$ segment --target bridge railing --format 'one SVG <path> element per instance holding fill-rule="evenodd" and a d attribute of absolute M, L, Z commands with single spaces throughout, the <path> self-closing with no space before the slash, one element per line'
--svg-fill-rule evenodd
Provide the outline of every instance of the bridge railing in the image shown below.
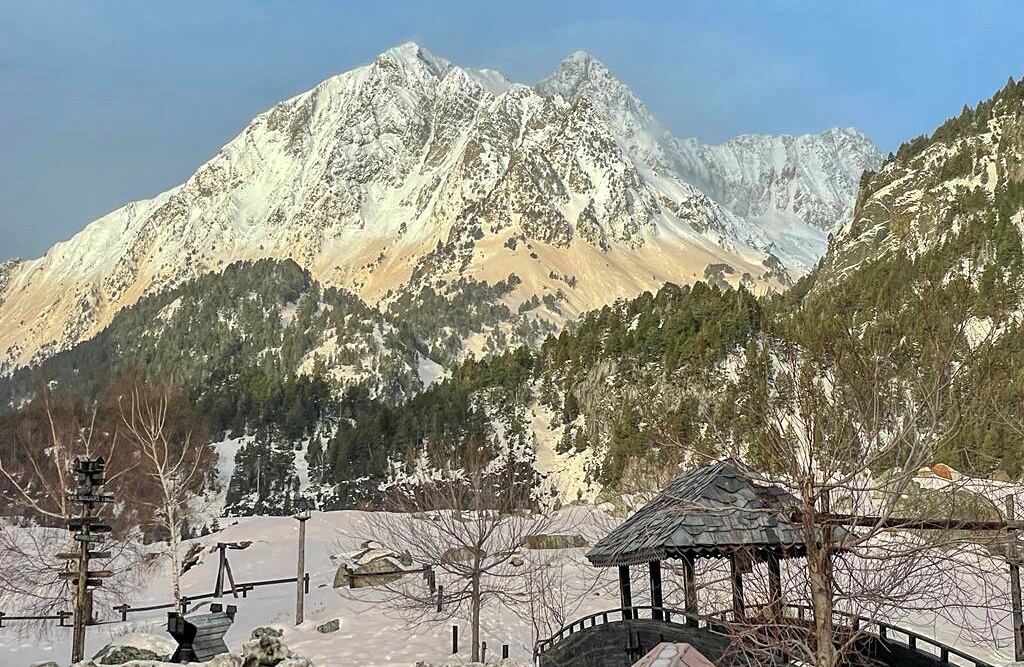
<path fill-rule="evenodd" d="M 626 621 L 645 617 L 663 622 L 681 624 L 726 636 L 731 635 L 729 625 L 748 625 L 756 621 L 753 617 L 735 618 L 733 610 L 725 610 L 706 615 L 695 614 L 673 608 L 646 606 L 602 610 L 578 619 L 562 627 L 551 636 L 535 643 L 534 656 L 539 656 L 560 642 L 584 630 L 613 622 Z M 961 664 L 976 667 L 995 667 L 991 663 L 934 639 L 904 628 L 882 621 L 839 610 L 832 610 L 838 626 L 875 635 L 883 641 L 895 643 L 904 637 L 906 646 L 911 650 L 936 658 L 941 665 L 952 665 Z M 809 621 L 813 616 L 813 610 L 809 605 L 785 604 L 782 610 L 792 612 L 794 620 Z M 749 605 L 748 610 L 752 611 L 769 609 L 770 605 Z"/>
<path fill-rule="evenodd" d="M 896 643 L 904 637 L 906 646 L 911 650 L 937 658 L 940 664 L 945 665 L 965 664 L 975 667 L 995 667 L 990 663 L 935 639 L 881 620 L 865 617 L 841 610 L 833 610 L 833 618 L 838 626 L 875 635 L 883 641 Z M 796 604 L 784 604 L 783 613 L 787 610 L 792 611 L 796 620 L 803 621 L 813 619 L 813 609 L 810 605 Z M 711 616 L 719 619 L 724 622 L 749 623 L 754 619 L 735 619 L 732 609 L 713 613 Z M 749 610 L 767 610 L 772 606 L 768 604 L 749 605 Z M 951 657 L 959 658 L 962 662 L 952 662 Z"/>
<path fill-rule="evenodd" d="M 672 623 L 697 628 L 703 628 L 717 634 L 725 634 L 721 629 L 721 621 L 713 617 L 696 614 L 674 608 L 647 606 L 633 606 L 633 607 L 602 610 L 576 620 L 562 627 L 551 636 L 536 643 L 534 649 L 534 655 L 537 656 L 545 652 L 561 641 L 586 629 L 614 622 L 644 618 L 645 613 L 647 618 L 667 623 Z"/>

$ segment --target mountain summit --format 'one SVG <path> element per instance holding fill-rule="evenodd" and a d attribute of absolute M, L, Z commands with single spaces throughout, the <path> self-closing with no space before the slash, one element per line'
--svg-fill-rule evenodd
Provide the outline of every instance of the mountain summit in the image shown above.
<path fill-rule="evenodd" d="M 97 334 L 121 310 L 143 297 L 215 273 L 240 260 L 291 259 L 323 284 L 345 288 L 369 303 L 432 332 L 426 342 L 441 359 L 488 352 L 512 341 L 529 342 L 559 327 L 579 313 L 672 281 L 685 284 L 703 278 L 775 289 L 809 269 L 823 252 L 826 235 L 851 209 L 861 169 L 878 166 L 881 155 L 862 134 L 840 130 L 799 137 L 742 137 L 717 147 L 675 138 L 658 124 L 635 95 L 594 58 L 579 52 L 566 59 L 552 76 L 532 87 L 511 83 L 496 71 L 461 68 L 411 42 L 387 50 L 366 65 L 333 77 L 259 115 L 185 182 L 149 200 L 133 202 L 99 219 L 37 259 L 0 266 L 0 373 L 31 363 Z"/>

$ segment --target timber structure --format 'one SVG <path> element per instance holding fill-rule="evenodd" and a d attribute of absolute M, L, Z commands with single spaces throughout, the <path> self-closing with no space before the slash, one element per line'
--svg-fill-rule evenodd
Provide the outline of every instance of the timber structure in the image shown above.
<path fill-rule="evenodd" d="M 661 642 L 687 642 L 719 667 L 755 664 L 790 664 L 790 656 L 765 651 L 764 646 L 783 645 L 773 634 L 812 632 L 809 609 L 783 602 L 781 560 L 806 556 L 798 499 L 784 489 L 768 482 L 735 459 L 725 459 L 680 475 L 648 503 L 594 545 L 586 556 L 594 567 L 617 567 L 621 607 L 588 615 L 569 624 L 534 646 L 538 667 L 629 667 Z M 872 664 L 923 667 L 952 664 L 991 667 L 988 662 L 923 635 L 887 623 L 835 611 L 833 618 L 838 639 L 856 638 L 848 667 Z M 701 558 L 724 559 L 730 563 L 731 609 L 702 611 L 698 608 L 696 563 Z M 662 562 L 668 560 L 680 563 L 683 581 L 683 608 L 665 606 L 662 587 Z M 767 601 L 749 605 L 744 589 L 744 575 L 764 566 L 767 576 Z M 832 553 L 843 553 L 852 536 L 844 526 L 858 526 L 858 521 L 836 521 L 837 515 L 829 515 Z M 650 605 L 636 605 L 632 594 L 634 570 L 642 568 L 649 581 Z M 985 527 L 1008 531 L 1007 523 Z"/>

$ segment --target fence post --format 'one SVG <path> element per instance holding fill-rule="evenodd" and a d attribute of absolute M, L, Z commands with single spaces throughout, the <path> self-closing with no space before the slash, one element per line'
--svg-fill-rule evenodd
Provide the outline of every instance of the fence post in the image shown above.
<path fill-rule="evenodd" d="M 1022 600 L 1020 580 L 1020 571 L 1017 561 L 1018 556 L 1017 547 L 1017 532 L 1011 529 L 1008 534 L 1009 540 L 1009 546 L 1007 557 L 1009 564 L 1011 599 L 1011 612 L 1015 659 L 1017 661 L 1024 661 L 1024 612 L 1022 612 Z M 1006 495 L 1005 501 L 1006 519 L 1008 523 L 1015 523 L 1015 516 L 1014 495 Z"/>
<path fill-rule="evenodd" d="M 437 606 L 436 608 L 437 612 L 441 612 L 443 605 L 443 596 L 444 586 L 437 586 Z"/>
<path fill-rule="evenodd" d="M 0 628 L 4 627 L 3 626 L 3 617 L 5 616 L 5 612 L 0 611 Z"/>
<path fill-rule="evenodd" d="M 452 629 L 452 654 L 458 654 L 458 626 L 453 624 Z"/>
<path fill-rule="evenodd" d="M 310 576 L 308 572 L 304 574 L 304 588 L 305 594 L 309 594 L 309 588 Z"/>
<path fill-rule="evenodd" d="M 502 658 L 503 660 L 507 660 L 509 656 L 509 645 L 507 644 L 503 644 L 502 647 Z"/>
<path fill-rule="evenodd" d="M 481 662 L 485 662 L 486 661 L 486 657 L 487 645 L 486 641 L 481 642 Z"/>

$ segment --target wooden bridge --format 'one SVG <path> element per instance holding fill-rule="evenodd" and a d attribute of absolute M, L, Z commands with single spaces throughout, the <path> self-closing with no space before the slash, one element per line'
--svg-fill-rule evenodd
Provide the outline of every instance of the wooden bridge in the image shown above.
<path fill-rule="evenodd" d="M 628 667 L 663 641 L 689 643 L 720 667 L 748 667 L 752 665 L 790 665 L 789 658 L 777 651 L 771 655 L 753 646 L 774 643 L 755 641 L 779 629 L 780 625 L 759 626 L 756 618 L 732 620 L 732 610 L 700 615 L 678 609 L 639 606 L 601 611 L 572 622 L 535 646 L 535 658 L 539 667 Z M 913 631 L 884 622 L 835 611 L 837 636 L 859 633 L 846 664 L 850 667 L 931 667 L 954 665 L 966 667 L 994 667 L 991 663 Z M 785 605 L 786 629 L 810 633 L 810 609 L 801 605 Z"/>

